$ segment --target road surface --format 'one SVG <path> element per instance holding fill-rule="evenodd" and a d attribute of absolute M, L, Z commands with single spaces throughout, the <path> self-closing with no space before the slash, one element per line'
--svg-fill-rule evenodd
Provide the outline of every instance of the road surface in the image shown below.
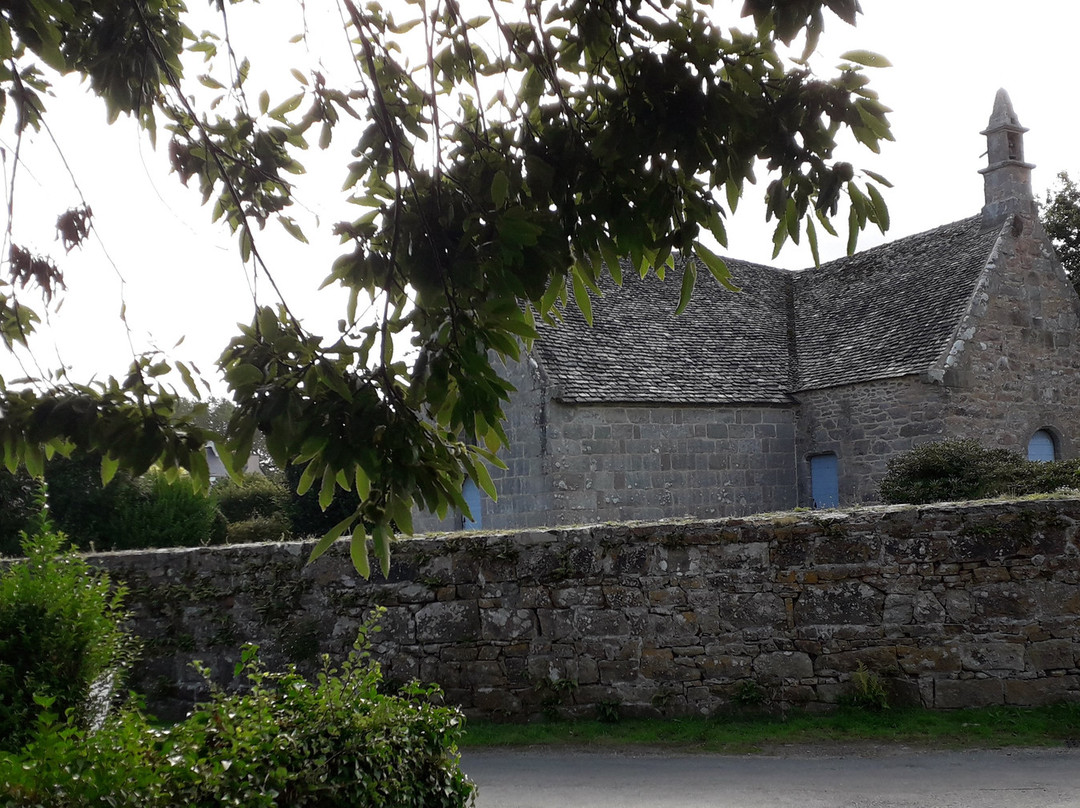
<path fill-rule="evenodd" d="M 479 786 L 476 808 L 1080 808 L 1080 749 L 1023 749 L 944 752 L 901 748 L 856 746 L 788 749 L 775 754 L 740 756 L 633 751 L 601 752 L 573 750 L 464 750 L 463 769 Z"/>

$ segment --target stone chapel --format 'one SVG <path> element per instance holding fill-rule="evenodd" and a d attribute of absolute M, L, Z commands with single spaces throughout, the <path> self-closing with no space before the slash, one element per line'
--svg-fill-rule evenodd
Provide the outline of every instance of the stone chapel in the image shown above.
<path fill-rule="evenodd" d="M 420 518 L 416 529 L 515 528 L 690 516 L 708 518 L 808 507 L 841 507 L 875 502 L 888 459 L 924 441 L 968 437 L 1043 459 L 1074 457 L 1080 432 L 1080 304 L 1038 219 L 1021 127 L 1006 91 L 1000 90 L 986 130 L 985 206 L 969 218 L 796 273 L 726 258 L 739 292 L 700 282 L 686 311 L 676 318 L 681 263 L 664 282 L 625 271 L 622 288 L 609 282 L 593 305 L 593 328 L 570 306 L 559 328 L 544 327 L 527 359 L 506 371 L 517 389 L 507 409 L 506 470 L 493 469 L 498 502 L 467 490 L 476 520 Z"/>

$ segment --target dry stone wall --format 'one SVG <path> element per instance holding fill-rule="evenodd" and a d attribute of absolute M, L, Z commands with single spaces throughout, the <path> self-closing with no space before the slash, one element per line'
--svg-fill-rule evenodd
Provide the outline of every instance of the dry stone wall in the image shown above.
<path fill-rule="evenodd" d="M 992 704 L 1032 705 L 1080 697 L 1080 498 L 1012 502 L 789 513 L 711 521 L 593 526 L 574 529 L 416 539 L 396 544 L 390 578 L 359 579 L 340 544 L 312 566 L 304 563 L 311 544 L 290 543 L 99 555 L 92 559 L 130 587 L 135 629 L 145 640 L 145 657 L 135 681 L 160 716 L 182 714 L 205 687 L 188 664 L 201 658 L 221 685 L 230 686 L 240 642 L 257 641 L 271 667 L 293 662 L 312 671 L 321 652 L 340 657 L 351 644 L 362 620 L 378 605 L 386 609 L 374 648 L 390 679 L 435 681 L 470 714 L 518 720 L 554 710 L 585 715 L 617 707 L 625 714 L 712 714 L 761 698 L 774 707 L 828 708 L 852 691 L 851 674 L 862 666 L 886 679 L 895 699 L 943 709 Z"/>

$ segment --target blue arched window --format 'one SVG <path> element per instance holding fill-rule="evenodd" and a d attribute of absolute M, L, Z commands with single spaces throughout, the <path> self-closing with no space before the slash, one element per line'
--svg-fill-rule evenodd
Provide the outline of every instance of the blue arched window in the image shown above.
<path fill-rule="evenodd" d="M 1049 462 L 1057 459 L 1056 443 L 1052 434 L 1049 430 L 1041 429 L 1035 432 L 1029 441 L 1027 449 L 1027 458 L 1032 461 Z"/>

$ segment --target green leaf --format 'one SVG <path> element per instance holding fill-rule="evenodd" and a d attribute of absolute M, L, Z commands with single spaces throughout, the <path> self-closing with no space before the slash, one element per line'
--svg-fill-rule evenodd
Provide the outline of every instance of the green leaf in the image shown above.
<path fill-rule="evenodd" d="M 353 532 L 350 543 L 350 555 L 353 565 L 364 578 L 370 578 L 370 569 L 367 544 L 367 535 L 363 524 L 358 524 Z"/>
<path fill-rule="evenodd" d="M 342 534 L 351 524 L 355 518 L 355 514 L 351 514 L 337 524 L 318 541 L 308 558 L 308 564 L 319 558 Z"/>
<path fill-rule="evenodd" d="M 102 456 L 101 465 L 101 481 L 103 486 L 107 486 L 114 477 L 119 467 L 119 460 L 106 453 Z"/>
<path fill-rule="evenodd" d="M 820 266 L 820 259 L 817 234 L 815 226 L 812 218 L 808 217 L 806 221 L 806 232 L 814 263 L 815 266 Z"/>
<path fill-rule="evenodd" d="M 685 262 L 684 268 L 679 302 L 675 312 L 676 317 L 681 315 L 685 310 L 691 299 L 697 275 L 696 264 L 693 260 Z"/>
<path fill-rule="evenodd" d="M 874 219 L 878 225 L 881 232 L 883 233 L 890 227 L 890 219 L 888 209 L 885 201 L 877 187 L 868 183 L 867 188 L 874 213 Z"/>
<path fill-rule="evenodd" d="M 365 500 L 369 498 L 371 485 L 369 476 L 359 463 L 355 467 L 355 480 L 356 492 L 360 500 Z"/>
<path fill-rule="evenodd" d="M 886 68 L 892 66 L 891 62 L 884 56 L 874 52 L 866 50 L 852 50 L 841 54 L 840 58 L 844 60 L 868 67 L 875 68 Z"/>
<path fill-rule="evenodd" d="M 577 305 L 590 328 L 593 324 L 591 299 L 577 267 L 572 270 L 572 285 L 574 298 Z"/>
<path fill-rule="evenodd" d="M 390 542 L 392 535 L 389 525 L 381 524 L 375 527 L 373 535 L 374 543 L 374 548 L 376 556 L 380 561 L 381 570 L 384 578 L 388 577 L 390 565 Z"/>
<path fill-rule="evenodd" d="M 509 185 L 509 181 L 504 171 L 500 170 L 495 173 L 492 180 L 491 189 L 492 199 L 496 208 L 501 208 L 504 204 L 508 195 Z"/>
<path fill-rule="evenodd" d="M 484 463 L 481 461 L 473 464 L 473 470 L 475 474 L 475 480 L 477 484 L 493 501 L 497 501 L 497 492 L 492 479 Z"/>
<path fill-rule="evenodd" d="M 294 238 L 302 243 L 310 243 L 300 227 L 290 216 L 279 215 L 278 219 L 283 228 Z"/>
<path fill-rule="evenodd" d="M 722 258 L 700 243 L 695 243 L 694 251 L 697 256 L 706 266 L 715 279 L 728 289 L 735 292 L 741 291 L 739 287 L 735 285 L 731 279 L 729 270 Z"/>
<path fill-rule="evenodd" d="M 335 485 L 336 473 L 328 463 L 324 469 L 323 477 L 319 497 L 319 504 L 321 509 L 325 511 L 333 501 L 335 490 Z"/>
<path fill-rule="evenodd" d="M 306 465 L 298 482 L 297 489 L 297 495 L 302 496 L 310 490 L 318 474 L 319 469 L 317 463 L 313 460 Z"/>

